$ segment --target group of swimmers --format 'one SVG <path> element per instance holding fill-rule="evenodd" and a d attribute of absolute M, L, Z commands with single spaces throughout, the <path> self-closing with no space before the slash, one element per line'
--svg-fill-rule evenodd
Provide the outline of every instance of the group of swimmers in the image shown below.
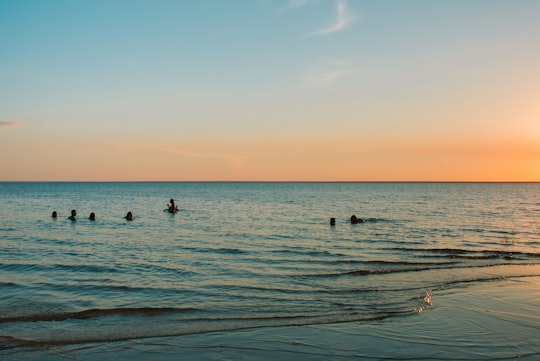
<path fill-rule="evenodd" d="M 77 213 L 75 209 L 74 209 L 72 210 L 71 211 L 71 215 L 67 218 L 72 221 L 76 221 L 77 219 Z M 129 221 L 133 221 L 133 214 L 130 210 L 124 218 Z M 91 221 L 95 221 L 96 220 L 96 216 L 95 212 L 91 212 L 88 219 Z M 57 211 L 53 211 L 52 214 L 52 218 L 57 219 L 58 215 Z"/>
<path fill-rule="evenodd" d="M 360 218 L 358 218 L 353 214 L 350 218 L 351 225 L 352 224 L 364 223 L 365 221 L 364 219 Z M 330 224 L 331 226 L 335 226 L 335 218 L 330 218 Z"/>
<path fill-rule="evenodd" d="M 170 199 L 170 204 L 167 205 L 167 209 L 164 210 L 170 213 L 176 213 L 178 210 L 178 208 L 174 200 L 175 199 Z M 72 221 L 76 221 L 77 219 L 77 213 L 75 209 L 74 209 L 72 210 L 71 211 L 71 215 L 67 218 Z M 132 221 L 133 219 L 133 214 L 130 210 L 124 218 L 128 221 Z M 88 218 L 91 222 L 96 220 L 96 215 L 93 211 Z M 58 215 L 57 211 L 53 211 L 52 214 L 52 218 L 57 219 Z"/>
<path fill-rule="evenodd" d="M 175 199 L 170 199 L 170 204 L 167 205 L 167 209 L 163 210 L 175 214 L 178 210 L 178 208 L 174 200 Z M 365 220 L 361 218 L 357 218 L 357 216 L 353 214 L 350 218 L 351 224 L 365 223 Z M 72 210 L 71 215 L 67 218 L 72 221 L 76 221 L 77 214 L 76 210 Z M 124 218 L 128 221 L 133 221 L 133 214 L 130 210 Z M 94 221 L 96 220 L 96 215 L 93 211 L 89 216 L 89 220 Z M 335 226 L 336 218 L 330 218 L 330 225 Z M 58 215 L 56 211 L 52 211 L 52 218 L 56 219 Z"/>

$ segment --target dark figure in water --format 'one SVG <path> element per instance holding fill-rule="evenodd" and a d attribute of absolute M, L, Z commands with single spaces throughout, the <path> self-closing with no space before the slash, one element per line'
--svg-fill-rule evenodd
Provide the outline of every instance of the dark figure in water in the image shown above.
<path fill-rule="evenodd" d="M 170 204 L 168 206 L 168 212 L 171 213 L 176 213 L 178 209 L 177 210 L 177 205 L 175 203 L 174 199 L 170 199 Z"/>
<path fill-rule="evenodd" d="M 335 218 L 330 218 L 330 224 L 331 226 L 335 226 Z"/>
<path fill-rule="evenodd" d="M 90 212 L 89 220 L 94 221 L 96 220 L 96 216 L 94 212 L 92 212 L 91 214 Z"/>
<path fill-rule="evenodd" d="M 71 213 L 71 215 L 67 218 L 72 221 L 76 221 L 76 219 L 77 213 L 76 215 L 76 210 L 72 210 Z"/>
<path fill-rule="evenodd" d="M 52 214 L 52 216 L 51 217 L 55 219 L 57 218 L 57 211 L 53 211 Z"/>
<path fill-rule="evenodd" d="M 131 211 L 129 211 L 126 216 L 127 217 L 124 217 L 126 220 L 131 221 L 133 220 L 133 215 Z"/>
<path fill-rule="evenodd" d="M 362 220 L 364 219 L 358 218 L 354 215 L 352 215 L 350 221 L 351 219 L 351 224 L 363 223 L 366 221 Z"/>

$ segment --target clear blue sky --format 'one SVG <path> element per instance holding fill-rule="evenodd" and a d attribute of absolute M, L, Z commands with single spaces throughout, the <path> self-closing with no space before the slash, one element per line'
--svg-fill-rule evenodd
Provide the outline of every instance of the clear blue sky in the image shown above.
<path fill-rule="evenodd" d="M 205 180 L 455 180 L 511 180 L 508 174 L 519 174 L 515 180 L 540 180 L 540 20 L 540 0 L 359 1 L 347 0 L 266 1 L 243 0 L 153 1 L 121 0 L 63 1 L 0 0 L 0 151 L 11 156 L 1 165 L 0 180 L 64 179 L 69 180 L 134 180 L 138 179 Z M 71 154 L 75 148 L 77 156 L 68 165 L 56 159 L 59 154 Z M 367 158 L 362 171 L 349 169 L 351 160 Z M 134 154 L 140 161 L 127 164 Z M 171 174 L 171 167 L 183 170 Z"/>

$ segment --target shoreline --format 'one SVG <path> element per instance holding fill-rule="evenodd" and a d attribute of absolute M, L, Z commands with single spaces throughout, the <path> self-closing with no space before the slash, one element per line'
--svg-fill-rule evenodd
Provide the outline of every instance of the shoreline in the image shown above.
<path fill-rule="evenodd" d="M 520 279 L 504 279 L 481 284 L 433 292 L 431 306 L 416 314 L 367 323 L 355 322 L 301 326 L 268 327 L 214 332 L 181 336 L 165 337 L 93 344 L 80 344 L 40 348 L 24 347 L 0 351 L 0 356 L 16 360 L 43 360 L 47 361 L 66 360 L 157 360 L 161 361 L 176 360 L 180 357 L 195 360 L 220 360 L 224 359 L 245 360 L 324 360 L 377 359 L 394 360 L 427 359 L 497 360 L 537 360 L 540 354 L 540 275 Z"/>

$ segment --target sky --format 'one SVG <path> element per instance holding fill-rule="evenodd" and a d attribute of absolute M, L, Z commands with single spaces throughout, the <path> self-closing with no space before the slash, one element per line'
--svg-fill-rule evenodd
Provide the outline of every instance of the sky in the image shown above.
<path fill-rule="evenodd" d="M 534 0 L 183 0 L 0 0 L 0 181 L 540 181 L 540 1 Z"/>

